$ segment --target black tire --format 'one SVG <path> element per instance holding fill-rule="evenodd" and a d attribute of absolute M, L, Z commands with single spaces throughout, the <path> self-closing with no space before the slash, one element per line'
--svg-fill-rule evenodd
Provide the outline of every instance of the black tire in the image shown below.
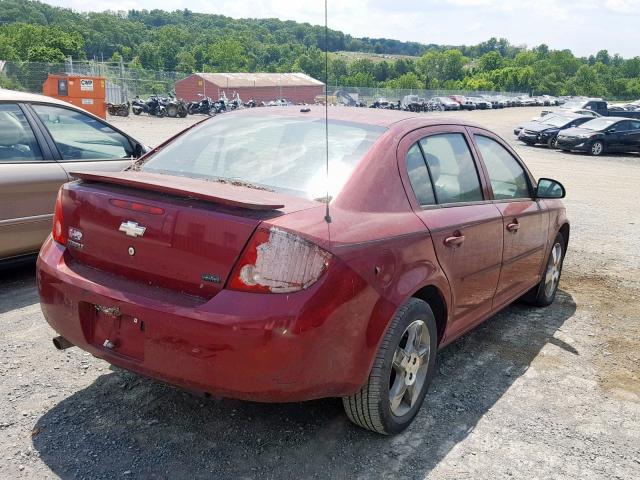
<path fill-rule="evenodd" d="M 129 115 L 129 108 L 125 106 L 121 106 L 118 110 L 118 115 L 124 117 L 130 116 Z"/>
<path fill-rule="evenodd" d="M 545 270 L 539 284 L 522 297 L 523 301 L 531 305 L 539 307 L 545 307 L 550 305 L 554 302 L 560 279 L 564 258 L 566 251 L 566 241 L 560 231 L 555 238 L 546 261 Z M 557 279 L 552 289 L 546 288 L 547 282 L 547 278 L 550 268 L 554 261 L 554 250 L 558 244 L 560 249 L 559 263 L 557 267 Z"/>
<path fill-rule="evenodd" d="M 547 143 L 548 148 L 555 149 L 557 149 L 557 136 L 553 136 L 555 137 L 550 138 Z"/>
<path fill-rule="evenodd" d="M 604 152 L 604 145 L 602 141 L 598 140 L 595 140 L 591 145 L 589 149 L 589 154 L 593 156 L 601 156 Z"/>
<path fill-rule="evenodd" d="M 132 110 L 135 116 L 136 115 L 140 115 L 142 111 L 140 110 L 142 109 L 133 108 Z"/>
<path fill-rule="evenodd" d="M 173 118 L 177 117 L 178 113 L 178 107 L 175 105 L 168 105 L 166 108 L 166 113 L 168 117 Z"/>
<path fill-rule="evenodd" d="M 361 427 L 385 435 L 397 434 L 409 426 L 419 411 L 434 374 L 437 345 L 437 330 L 433 312 L 427 303 L 413 297 L 397 311 L 384 337 L 377 353 L 367 381 L 360 391 L 351 396 L 343 397 L 343 404 L 346 414 L 352 422 Z M 428 358 L 422 365 L 423 371 L 416 370 L 414 380 L 418 375 L 425 376 L 411 406 L 405 405 L 408 410 L 400 416 L 396 416 L 392 411 L 390 396 L 393 380 L 402 382 L 401 378 L 411 378 L 411 374 L 407 373 L 407 377 L 396 378 L 396 372 L 393 366 L 396 350 L 403 347 L 401 342 L 408 342 L 408 327 L 421 321 L 425 325 L 420 325 L 428 331 L 429 339 L 424 342 L 429 344 Z M 412 363 L 407 356 L 409 367 L 416 364 L 415 358 Z"/>
<path fill-rule="evenodd" d="M 185 118 L 188 114 L 186 107 L 182 106 L 181 107 L 178 111 L 178 116 L 181 118 Z"/>

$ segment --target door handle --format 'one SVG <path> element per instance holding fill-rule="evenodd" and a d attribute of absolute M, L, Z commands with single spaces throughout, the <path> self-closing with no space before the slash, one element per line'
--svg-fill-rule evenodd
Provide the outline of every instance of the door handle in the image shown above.
<path fill-rule="evenodd" d="M 453 247 L 452 248 L 460 246 L 465 240 L 465 236 L 463 235 L 458 231 L 454 232 L 453 236 L 448 237 L 444 240 L 444 244 L 449 247 Z"/>
<path fill-rule="evenodd" d="M 509 232 L 513 233 L 517 233 L 520 227 L 519 223 L 517 219 L 514 219 L 512 223 L 507 224 L 506 228 Z"/>

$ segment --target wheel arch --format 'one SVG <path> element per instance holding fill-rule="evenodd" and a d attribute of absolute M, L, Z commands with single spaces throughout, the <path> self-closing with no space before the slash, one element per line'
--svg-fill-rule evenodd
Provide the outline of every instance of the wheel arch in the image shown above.
<path fill-rule="evenodd" d="M 425 285 L 414 293 L 410 298 L 416 298 L 426 302 L 431 308 L 435 318 L 438 336 L 437 342 L 439 346 L 444 336 L 447 325 L 448 313 L 448 306 L 443 292 L 436 285 Z"/>
<path fill-rule="evenodd" d="M 565 252 L 566 252 L 568 247 L 570 234 L 570 225 L 567 221 L 559 228 L 558 232 L 562 234 L 564 240 L 565 246 L 564 244 Z"/>

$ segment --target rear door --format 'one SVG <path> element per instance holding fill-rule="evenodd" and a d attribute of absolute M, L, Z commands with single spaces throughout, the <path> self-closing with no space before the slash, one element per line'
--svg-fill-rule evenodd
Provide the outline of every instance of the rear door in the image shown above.
<path fill-rule="evenodd" d="M 630 121 L 621 122 L 625 125 L 620 128 L 621 145 L 621 149 L 628 151 L 638 151 L 640 148 L 640 121 L 632 120 L 628 120 Z"/>
<path fill-rule="evenodd" d="M 516 155 L 497 137 L 490 132 L 478 129 L 470 129 L 487 176 L 494 204 L 502 214 L 504 247 L 501 271 L 493 306 L 498 307 L 510 302 L 528 290 L 539 281 L 548 235 L 549 214 L 542 203 L 533 199 L 533 182 L 529 173 Z"/>
<path fill-rule="evenodd" d="M 488 198 L 484 177 L 479 173 L 465 128 L 457 126 L 446 126 L 421 129 L 406 136 L 399 145 L 398 156 L 400 171 L 410 199 L 418 216 L 422 220 L 432 237 L 438 261 L 448 279 L 452 292 L 450 315 L 451 325 L 447 335 L 455 336 L 470 328 L 491 310 L 492 301 L 498 281 L 502 257 L 503 225 L 501 213 Z"/>
<path fill-rule="evenodd" d="M 44 129 L 49 133 L 52 140 L 50 147 L 59 162 L 67 172 L 80 170 L 85 171 L 120 171 L 130 165 L 137 154 L 135 142 L 131 141 L 128 137 L 108 124 L 78 110 L 64 106 L 34 103 L 30 105 Z"/>
<path fill-rule="evenodd" d="M 63 168 L 54 161 L 40 130 L 33 129 L 23 105 L 14 103 L 0 103 L 0 260 L 25 254 L 36 253 L 51 230 L 53 212 L 57 191 L 62 184 L 67 181 L 67 176 Z"/>

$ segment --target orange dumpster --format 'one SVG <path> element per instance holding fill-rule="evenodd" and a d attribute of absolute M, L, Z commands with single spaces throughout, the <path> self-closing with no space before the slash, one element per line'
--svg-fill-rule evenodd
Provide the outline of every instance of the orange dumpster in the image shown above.
<path fill-rule="evenodd" d="M 106 96 L 105 81 L 104 77 L 87 76 L 67 74 L 50 74 L 43 85 L 43 94 L 55 98 L 66 101 L 86 110 L 101 118 L 106 119 Z"/>

